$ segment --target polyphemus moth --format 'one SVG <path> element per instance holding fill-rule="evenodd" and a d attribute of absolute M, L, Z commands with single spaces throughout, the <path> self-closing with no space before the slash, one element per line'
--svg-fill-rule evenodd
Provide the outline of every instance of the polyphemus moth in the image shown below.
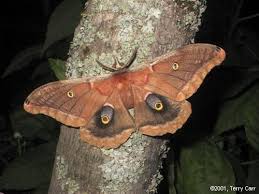
<path fill-rule="evenodd" d="M 116 148 L 125 142 L 136 129 L 143 134 L 150 136 L 160 136 L 167 133 L 175 133 L 177 129 L 181 128 L 191 114 L 191 105 L 186 99 L 193 95 L 199 87 L 210 70 L 224 60 L 225 56 L 224 50 L 215 45 L 207 44 L 190 44 L 145 63 L 145 67 L 129 72 L 127 69 L 134 59 L 136 53 L 134 52 L 133 56 L 128 63 L 124 65 L 116 59 L 116 63 L 119 67 L 114 66 L 108 67 L 97 61 L 103 68 L 114 72 L 111 76 L 99 79 L 93 78 L 84 78 L 52 82 L 42 86 L 33 91 L 24 102 L 24 109 L 28 112 L 35 114 L 41 113 L 49 116 L 66 125 L 74 127 L 80 127 L 80 138 L 84 141 L 94 146 L 108 148 Z M 133 108 L 134 112 L 134 116 L 130 115 L 128 110 Z"/>

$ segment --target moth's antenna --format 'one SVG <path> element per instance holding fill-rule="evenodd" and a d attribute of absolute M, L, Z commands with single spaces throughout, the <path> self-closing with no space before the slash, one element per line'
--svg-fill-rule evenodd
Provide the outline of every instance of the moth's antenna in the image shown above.
<path fill-rule="evenodd" d="M 133 52 L 131 56 L 128 61 L 122 68 L 127 68 L 131 66 L 135 59 L 137 55 L 138 47 L 136 47 Z"/>
<path fill-rule="evenodd" d="M 126 68 L 130 67 L 134 61 L 136 57 L 138 48 L 139 47 L 135 48 L 131 56 L 126 64 L 123 63 L 119 61 L 117 57 L 113 57 L 114 59 L 114 65 L 113 63 L 112 67 L 107 66 L 100 62 L 101 61 L 96 60 L 97 63 L 104 69 L 108 71 L 113 72 L 119 71 Z"/>
<path fill-rule="evenodd" d="M 117 68 L 107 66 L 102 63 L 96 59 L 96 61 L 98 64 L 99 65 L 105 70 L 112 72 L 116 72 L 117 70 Z"/>

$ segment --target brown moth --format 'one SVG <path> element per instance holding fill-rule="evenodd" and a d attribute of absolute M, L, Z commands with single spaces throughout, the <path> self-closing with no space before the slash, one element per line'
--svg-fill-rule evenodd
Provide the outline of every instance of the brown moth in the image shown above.
<path fill-rule="evenodd" d="M 167 133 L 175 133 L 177 129 L 181 128 L 191 114 L 191 105 L 186 99 L 193 95 L 197 90 L 210 70 L 224 60 L 225 56 L 224 50 L 214 45 L 208 44 L 190 44 L 145 63 L 145 67 L 131 72 L 127 71 L 127 67 L 131 64 L 135 56 L 135 52 L 128 63 L 124 65 L 120 64 L 119 68 L 106 66 L 97 61 L 104 69 L 116 72 L 112 75 L 103 79 L 85 78 L 52 82 L 38 88 L 29 95 L 24 104 L 24 109 L 28 112 L 35 114 L 41 113 L 49 116 L 57 120 L 66 125 L 74 127 L 80 127 L 80 138 L 84 141 L 94 146 L 108 148 L 116 148 L 125 142 L 136 129 L 143 134 L 150 136 L 160 136 Z M 133 108 L 134 112 L 134 118 L 129 114 L 128 110 Z"/>

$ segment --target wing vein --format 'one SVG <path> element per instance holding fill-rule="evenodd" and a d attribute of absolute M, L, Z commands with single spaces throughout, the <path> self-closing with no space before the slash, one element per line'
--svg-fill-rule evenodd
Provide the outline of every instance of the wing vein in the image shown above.
<path fill-rule="evenodd" d="M 161 88 L 156 86 L 149 83 L 145 85 L 149 85 L 159 89 L 160 90 L 161 90 L 166 93 L 170 96 L 170 94 L 166 91 L 162 89 Z M 139 87 L 139 86 L 135 84 L 131 84 L 138 87 Z M 149 91 L 151 91 L 150 89 Z"/>
<path fill-rule="evenodd" d="M 65 89 L 63 87 L 59 87 L 58 89 L 53 92 L 52 90 L 51 93 L 48 97 L 49 98 L 44 99 L 43 103 L 48 101 L 53 97 L 58 97 L 58 98 L 64 94 L 65 93 L 59 93 L 60 90 Z M 39 96 L 36 100 L 37 100 L 43 96 Z M 70 91 L 72 87 L 71 85 L 71 88 L 69 88 Z M 57 93 L 58 93 L 58 95 L 54 95 Z M 67 92 L 66 90 L 65 94 Z"/>
<path fill-rule="evenodd" d="M 186 80 L 178 76 L 166 73 L 159 73 L 157 74 L 172 76 L 170 77 L 174 77 L 182 81 L 187 82 Z M 195 73 L 194 72 L 194 74 L 195 74 Z M 192 75 L 192 77 L 193 77 L 193 76 Z"/>

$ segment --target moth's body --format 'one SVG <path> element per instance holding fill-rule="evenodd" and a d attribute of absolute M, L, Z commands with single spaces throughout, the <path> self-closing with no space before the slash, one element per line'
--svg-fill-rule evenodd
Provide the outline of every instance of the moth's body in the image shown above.
<path fill-rule="evenodd" d="M 114 90 L 118 90 L 119 93 L 123 103 L 127 109 L 129 109 L 133 108 L 134 104 L 134 99 L 132 89 L 132 85 L 137 84 L 135 85 L 141 86 L 145 85 L 148 80 L 148 74 L 152 72 L 152 68 L 150 66 L 150 68 L 137 71 L 127 72 L 121 72 L 114 74 L 107 79 L 106 79 L 95 81 L 90 82 L 92 88 L 98 90 L 98 92 L 102 95 L 106 96 L 110 96 L 111 94 Z"/>
<path fill-rule="evenodd" d="M 53 82 L 40 87 L 34 91 L 26 100 L 24 104 L 25 110 L 34 114 L 40 113 L 48 115 L 65 124 L 75 127 L 80 127 L 80 138 L 90 144 L 100 147 L 111 148 L 115 148 L 119 146 L 128 139 L 131 134 L 137 129 L 144 134 L 152 136 L 162 135 L 168 133 L 173 133 L 183 125 L 191 113 L 191 105 L 186 99 L 190 97 L 198 88 L 209 71 L 224 60 L 225 56 L 224 50 L 214 45 L 206 44 L 191 44 L 159 57 L 148 63 L 146 67 L 130 72 L 123 70 L 114 74 L 110 77 L 99 79 L 85 79 L 69 80 Z M 134 118 L 127 112 L 131 107 L 134 111 Z"/>

